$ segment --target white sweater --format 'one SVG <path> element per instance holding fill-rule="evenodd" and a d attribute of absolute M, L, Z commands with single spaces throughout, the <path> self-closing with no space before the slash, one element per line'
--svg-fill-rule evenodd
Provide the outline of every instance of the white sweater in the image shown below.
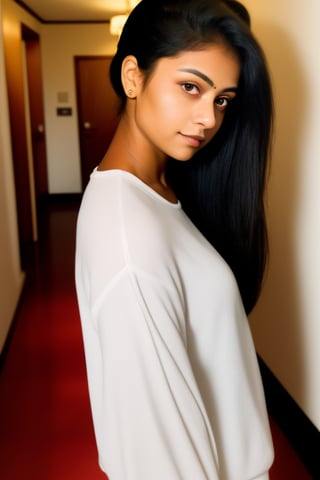
<path fill-rule="evenodd" d="M 170 203 L 133 175 L 119 170 L 94 171 L 84 196 L 78 218 L 76 256 L 76 285 L 82 325 L 92 412 L 101 469 L 113 480 L 266 480 L 274 456 L 263 392 L 253 342 L 235 279 L 225 262 L 190 221 L 178 204 Z"/>

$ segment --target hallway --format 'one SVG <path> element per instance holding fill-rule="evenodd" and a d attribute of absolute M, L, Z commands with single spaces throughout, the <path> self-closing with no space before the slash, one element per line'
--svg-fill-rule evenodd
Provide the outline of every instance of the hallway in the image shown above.
<path fill-rule="evenodd" d="M 40 241 L 27 252 L 27 281 L 7 346 L 2 359 L 0 375 L 0 479 L 5 480 L 100 480 L 107 479 L 99 470 L 90 413 L 80 326 L 74 288 L 74 240 L 78 203 L 75 199 L 53 198 L 43 212 L 40 230 Z M 271 474 L 271 480 L 312 480 L 277 425 L 271 422 L 275 446 L 276 458 Z"/>

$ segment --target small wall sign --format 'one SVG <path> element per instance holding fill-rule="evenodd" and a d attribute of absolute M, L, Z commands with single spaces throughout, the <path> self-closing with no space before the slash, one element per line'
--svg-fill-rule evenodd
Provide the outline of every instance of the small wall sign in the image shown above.
<path fill-rule="evenodd" d="M 58 107 L 57 110 L 57 116 L 72 116 L 72 108 L 70 107 Z"/>

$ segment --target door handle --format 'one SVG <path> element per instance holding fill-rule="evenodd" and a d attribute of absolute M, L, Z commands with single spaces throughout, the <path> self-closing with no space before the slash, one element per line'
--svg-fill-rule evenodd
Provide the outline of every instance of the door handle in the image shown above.
<path fill-rule="evenodd" d="M 83 123 L 84 130 L 85 129 L 91 129 L 91 127 L 92 127 L 90 122 L 87 121 Z"/>

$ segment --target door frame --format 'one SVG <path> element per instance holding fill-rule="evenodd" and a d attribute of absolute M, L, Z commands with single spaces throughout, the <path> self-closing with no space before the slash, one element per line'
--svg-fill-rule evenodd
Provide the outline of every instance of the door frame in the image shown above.
<path fill-rule="evenodd" d="M 22 23 L 18 22 L 12 25 L 12 29 L 8 32 L 4 31 L 4 48 L 7 84 L 9 111 L 12 151 L 16 201 L 21 265 L 24 266 L 23 252 L 25 247 L 36 240 L 35 236 L 33 215 L 32 208 L 32 180 L 30 180 L 30 169 L 28 153 L 28 131 L 27 120 L 26 98 L 30 93 L 26 91 L 25 82 L 23 48 L 22 41 L 36 41 L 40 42 L 40 35 Z"/>

